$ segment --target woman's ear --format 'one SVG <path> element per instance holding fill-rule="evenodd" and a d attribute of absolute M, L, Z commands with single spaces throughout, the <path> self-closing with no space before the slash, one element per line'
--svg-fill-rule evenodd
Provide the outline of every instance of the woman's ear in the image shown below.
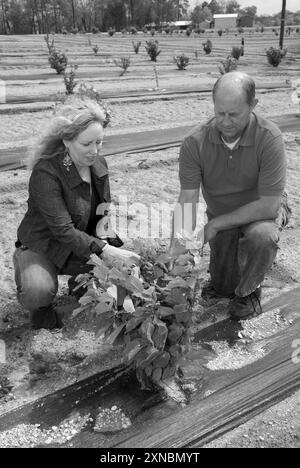
<path fill-rule="evenodd" d="M 62 140 L 64 145 L 65 145 L 66 148 L 69 148 L 69 141 L 64 139 Z"/>

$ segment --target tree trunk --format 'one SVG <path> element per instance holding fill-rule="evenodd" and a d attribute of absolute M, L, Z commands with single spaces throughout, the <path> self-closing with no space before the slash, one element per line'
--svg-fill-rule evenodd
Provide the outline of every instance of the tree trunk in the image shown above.
<path fill-rule="evenodd" d="M 57 8 L 56 1 L 57 0 L 53 0 L 53 10 L 54 16 L 55 28 L 55 32 L 58 33 L 58 26 L 57 11 L 56 6 Z"/>
<path fill-rule="evenodd" d="M 6 35 L 7 35 L 7 26 L 6 17 L 5 4 L 4 0 L 1 0 L 2 17 L 3 34 Z"/>
<path fill-rule="evenodd" d="M 73 28 L 77 27 L 76 26 L 75 10 L 75 7 L 74 0 L 71 0 L 72 12 L 72 16 Z"/>

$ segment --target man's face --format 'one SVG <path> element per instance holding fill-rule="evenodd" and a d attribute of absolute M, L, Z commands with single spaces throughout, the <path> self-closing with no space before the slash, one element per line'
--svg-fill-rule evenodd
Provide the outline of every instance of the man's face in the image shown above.
<path fill-rule="evenodd" d="M 248 125 L 252 111 L 254 107 L 249 105 L 246 100 L 246 96 L 243 91 L 229 90 L 227 88 L 226 92 L 220 88 L 216 93 L 215 97 L 214 108 L 217 127 L 223 137 L 227 141 L 233 141 L 241 136 L 244 130 Z"/>

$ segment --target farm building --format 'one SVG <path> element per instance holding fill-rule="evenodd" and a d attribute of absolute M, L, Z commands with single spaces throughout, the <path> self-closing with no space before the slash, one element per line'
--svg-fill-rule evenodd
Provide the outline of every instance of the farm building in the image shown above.
<path fill-rule="evenodd" d="M 170 23 L 171 26 L 176 28 L 180 30 L 186 30 L 187 28 L 192 26 L 192 22 L 190 21 L 177 21 Z"/>
<path fill-rule="evenodd" d="M 237 25 L 238 18 L 238 14 L 215 14 L 214 17 L 215 24 L 214 28 L 216 29 L 235 28 Z"/>
<path fill-rule="evenodd" d="M 238 18 L 238 26 L 241 27 L 253 27 L 254 20 L 254 16 L 248 15 L 244 15 Z"/>

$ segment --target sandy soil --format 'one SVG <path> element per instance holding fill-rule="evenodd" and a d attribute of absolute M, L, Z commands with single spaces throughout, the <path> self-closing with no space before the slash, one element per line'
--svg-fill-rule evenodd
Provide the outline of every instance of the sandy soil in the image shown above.
<path fill-rule="evenodd" d="M 28 323 L 28 315 L 16 301 L 12 259 L 17 227 L 26 210 L 28 171 L 23 169 L 0 173 L 0 214 L 3 227 L 0 232 L 0 261 L 2 272 L 0 279 L 0 331 L 7 343 L 6 364 L 0 364 L 0 378 L 7 377 L 14 388 L 5 395 L 0 393 L 0 413 L 45 393 L 50 389 L 55 389 L 93 371 L 85 369 L 56 376 L 37 382 L 35 373 L 37 368 L 32 365 L 32 357 L 42 342 L 49 350 L 55 341 L 64 340 L 63 335 L 55 336 L 49 332 L 43 334 L 31 330 Z M 178 174 L 178 148 L 161 151 L 136 154 L 122 154 L 108 158 L 113 198 L 127 196 L 129 203 L 141 202 L 147 205 L 164 202 L 174 204 L 179 191 Z M 112 104 L 112 122 L 106 134 L 171 127 L 202 121 L 212 115 L 212 104 L 209 96 L 189 96 L 165 101 L 154 99 L 149 102 L 137 102 Z M 289 226 L 282 235 L 281 246 L 277 259 L 263 286 L 264 302 L 280 293 L 300 286 L 300 245 L 299 241 L 300 227 L 299 154 L 300 128 L 298 132 L 284 134 L 288 158 L 288 182 L 287 186 L 293 217 Z M 299 447 L 299 392 L 278 405 L 266 411 L 246 424 L 208 445 L 219 447 L 277 446 Z M 216 354 L 210 365 L 210 369 L 226 369 L 229 365 L 238 368 L 263 355 L 265 351 L 255 346 L 255 340 L 259 341 L 264 333 L 271 335 L 290 325 L 276 311 L 272 311 L 268 316 L 260 317 L 253 323 L 254 345 L 246 350 L 241 343 L 233 348 L 224 343 L 210 343 Z M 16 146 L 30 145 L 43 129 L 52 115 L 52 110 L 40 112 L 8 114 L 0 115 L 1 129 L 1 148 Z M 291 102 L 291 89 L 258 94 L 259 104 L 256 110 L 264 116 L 281 115 L 299 111 L 299 107 Z M 71 300 L 67 296 L 66 277 L 61 277 L 58 304 L 69 304 Z M 91 341 L 87 331 L 80 335 L 82 347 L 81 362 L 94 351 L 85 346 L 84 340 Z M 201 315 L 205 316 L 206 304 L 199 301 L 195 322 L 201 323 Z M 213 83 L 214 77 L 203 77 L 201 83 Z M 225 314 L 226 304 L 219 304 L 220 316 Z M 172 84 L 182 84 L 185 80 L 178 75 L 178 80 L 174 79 Z M 258 81 L 276 78 L 264 75 L 258 77 Z M 289 75 L 282 77 L 277 77 L 276 81 L 290 79 Z M 107 364 L 107 359 L 103 359 L 98 368 Z M 204 261 L 208 262 L 208 252 L 206 248 Z M 198 81 L 201 77 L 198 75 L 190 78 Z M 170 219 L 165 219 L 166 225 L 170 225 Z M 139 81 L 140 88 L 144 82 Z M 115 85 L 110 83 L 112 90 Z"/>

